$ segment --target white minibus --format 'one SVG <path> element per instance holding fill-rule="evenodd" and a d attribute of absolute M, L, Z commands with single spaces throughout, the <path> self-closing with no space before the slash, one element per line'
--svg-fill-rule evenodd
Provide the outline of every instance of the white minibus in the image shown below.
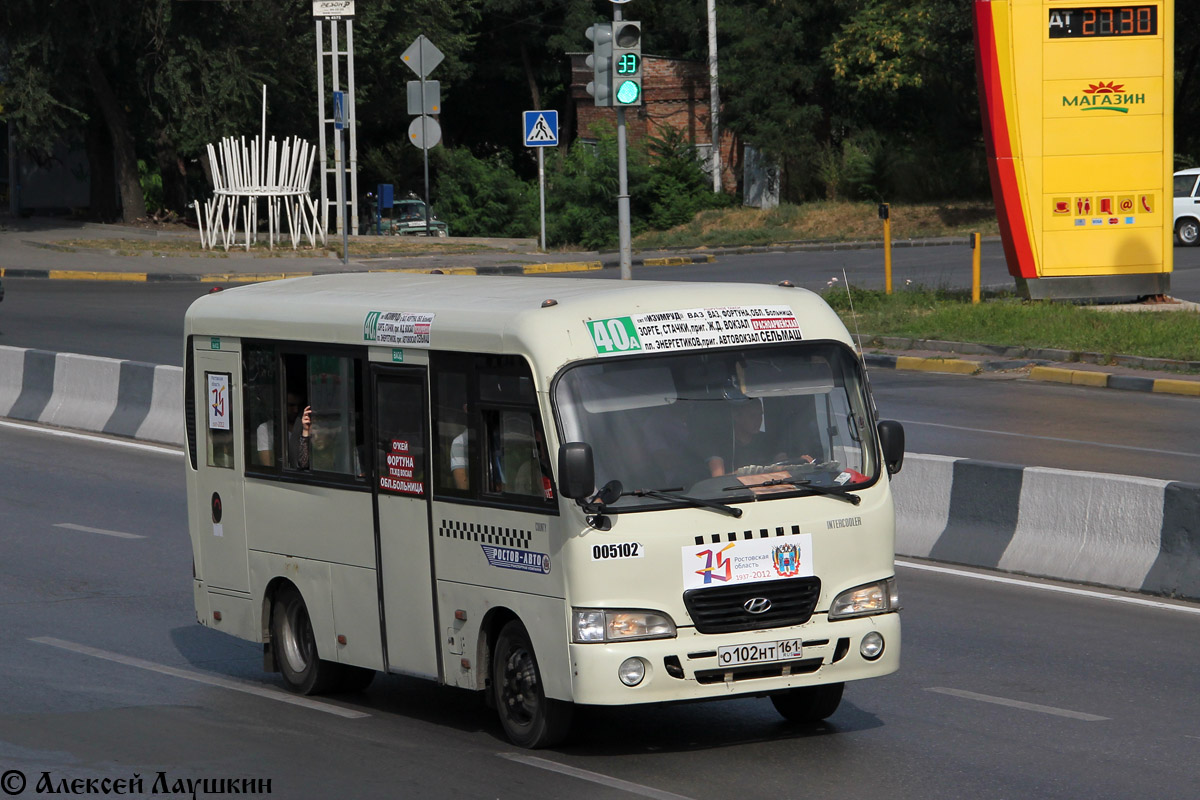
<path fill-rule="evenodd" d="M 903 428 L 877 419 L 861 360 L 843 323 L 818 295 L 790 286 L 345 273 L 284 280 L 216 292 L 196 300 L 186 315 L 186 468 L 196 611 L 201 624 L 263 645 L 264 666 L 303 694 L 363 690 L 376 672 L 404 674 L 487 694 L 510 741 L 529 748 L 553 745 L 566 735 L 574 706 L 641 704 L 765 695 L 788 720 L 815 723 L 836 711 L 845 683 L 897 670 L 901 643 L 894 569 L 894 516 L 888 478 L 903 462 Z"/>

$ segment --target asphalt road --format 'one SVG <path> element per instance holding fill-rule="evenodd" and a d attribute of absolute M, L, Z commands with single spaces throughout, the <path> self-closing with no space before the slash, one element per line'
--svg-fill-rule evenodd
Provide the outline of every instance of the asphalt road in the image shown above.
<path fill-rule="evenodd" d="M 574 740 L 556 750 L 525 754 L 505 743 L 491 714 L 475 696 L 400 677 L 382 677 L 364 694 L 292 703 L 277 677 L 260 673 L 258 648 L 201 627 L 194 622 L 180 454 L 65 436 L 0 423 L 0 525 L 4 534 L 0 568 L 0 773 L 7 792 L 23 777 L 30 797 L 38 781 L 141 779 L 147 796 L 161 772 L 168 787 L 196 778 L 270 781 L 270 797 L 688 798 L 858 796 L 901 798 L 1112 798 L 1193 796 L 1200 773 L 1194 750 L 1200 735 L 1200 683 L 1194 634 L 1200 608 L 978 575 L 916 564 L 899 566 L 905 635 L 903 668 L 891 677 L 849 686 L 842 706 L 827 724 L 811 728 L 788 725 L 761 699 L 580 712 Z"/>
<path fill-rule="evenodd" d="M 1200 404 L 1195 397 L 1102 389 L 1030 381 L 997 375 L 973 377 L 887 370 L 871 370 L 871 382 L 880 416 L 903 422 L 908 452 L 975 458 L 988 461 L 1200 483 L 1200 430 L 1195 421 Z"/>

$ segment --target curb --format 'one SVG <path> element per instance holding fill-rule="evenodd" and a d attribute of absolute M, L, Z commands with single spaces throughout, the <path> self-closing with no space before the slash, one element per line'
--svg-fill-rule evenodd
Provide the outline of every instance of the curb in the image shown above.
<path fill-rule="evenodd" d="M 72 280 L 137 282 L 149 283 L 160 282 L 250 283 L 329 274 L 345 274 L 349 272 L 474 275 L 532 275 L 599 270 L 619 267 L 619 261 L 583 261 L 579 262 L 559 262 L 472 267 L 434 267 L 350 270 L 320 270 L 297 272 L 246 273 L 165 273 L 86 270 L 0 268 L 0 277 Z M 633 259 L 632 266 L 676 266 L 715 262 L 715 255 L 705 254 L 694 256 L 680 256 Z"/>
<path fill-rule="evenodd" d="M 1043 366 L 1033 366 L 1029 376 L 1032 380 L 1135 391 L 1200 396 L 1200 381 L 1194 380 L 1154 378 L 1110 374 L 1096 371 L 1076 370 Z"/>
<path fill-rule="evenodd" d="M 1030 367 L 1029 380 L 1101 388 L 1200 397 L 1200 378 L 1188 379 L 1156 378 L 1115 374 L 1091 370 L 1080 370 L 1050 366 L 1043 360 L 1011 360 L 977 361 L 953 358 L 901 356 L 887 354 L 869 353 L 862 356 L 867 367 L 952 374 L 971 375 Z"/>

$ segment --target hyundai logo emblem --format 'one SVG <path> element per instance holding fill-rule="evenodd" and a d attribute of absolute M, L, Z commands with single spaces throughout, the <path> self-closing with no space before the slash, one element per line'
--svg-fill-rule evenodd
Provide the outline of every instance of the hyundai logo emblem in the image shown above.
<path fill-rule="evenodd" d="M 772 606 L 770 599 L 761 597 L 757 597 L 747 600 L 743 605 L 744 609 L 749 613 L 754 614 L 761 614 L 767 612 Z"/>

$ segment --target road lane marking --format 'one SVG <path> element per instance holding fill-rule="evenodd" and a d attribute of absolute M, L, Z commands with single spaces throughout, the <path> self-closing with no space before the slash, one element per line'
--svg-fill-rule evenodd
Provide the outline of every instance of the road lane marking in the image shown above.
<path fill-rule="evenodd" d="M 100 534 L 113 537 L 131 539 L 137 539 L 148 538 L 143 535 L 134 534 L 125 532 L 109 530 L 68 523 L 56 523 L 53 527 L 85 532 Z"/>
<path fill-rule="evenodd" d="M 991 696 L 963 690 L 941 687 L 926 687 L 927 691 L 1019 709 L 1091 722 L 1109 720 L 1109 718 L 1055 707 L 1036 704 L 1006 698 Z"/>
<path fill-rule="evenodd" d="M 32 637 L 29 641 L 157 673 L 234 691 L 327 713 L 349 719 L 358 719 L 372 716 L 366 713 L 306 698 L 288 694 L 266 687 L 161 664 L 51 637 Z"/>
<path fill-rule="evenodd" d="M 103 436 L 51 428 L 34 424 L 24 424 L 0 419 L 0 427 L 7 427 L 65 438 L 86 440 L 97 443 L 114 445 L 147 451 L 175 455 L 183 455 L 182 448 L 159 445 L 155 445 Z"/>
<path fill-rule="evenodd" d="M 663 800 L 691 800 L 685 796 L 653 788 L 597 773 L 569 766 L 538 757 L 514 753 L 498 753 L 498 757 L 537 768 L 562 774 L 641 796 Z"/>
<path fill-rule="evenodd" d="M 986 581 L 1071 595 L 1152 608 L 1200 615 L 1200 606 L 1177 604 L 1116 594 L 1041 583 L 1033 581 L 918 563 L 896 560 L 895 565 L 918 570 L 946 574 Z"/>
<path fill-rule="evenodd" d="M 1003 431 L 970 427 L 910 420 L 897 420 L 906 425 L 933 427 L 965 432 L 1045 441 L 1097 447 L 1162 455 L 1178 456 L 1192 458 L 1200 458 L 1200 453 L 1176 451 L 1106 443 L 1060 437 L 1047 436 L 1008 431 Z"/>

